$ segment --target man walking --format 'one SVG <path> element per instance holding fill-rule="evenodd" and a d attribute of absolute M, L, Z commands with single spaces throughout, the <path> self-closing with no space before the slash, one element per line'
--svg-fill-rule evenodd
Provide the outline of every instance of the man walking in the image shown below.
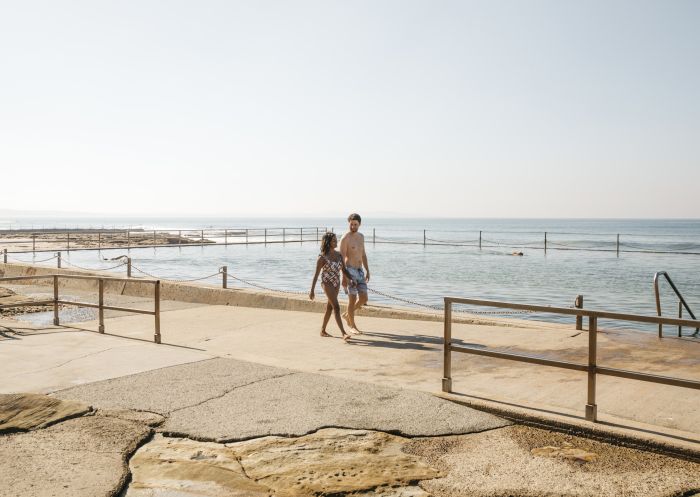
<path fill-rule="evenodd" d="M 347 312 L 343 315 L 349 327 L 356 333 L 361 333 L 355 323 L 355 312 L 368 302 L 368 290 L 367 283 L 370 279 L 370 275 L 364 242 L 364 236 L 358 231 L 361 224 L 361 216 L 355 212 L 348 217 L 349 229 L 343 236 L 340 243 L 340 251 L 350 276 L 355 283 L 348 288 L 348 282 L 344 273 L 342 284 L 345 290 L 349 295 L 349 303 Z M 366 271 L 366 277 L 363 271 L 363 265 Z"/>

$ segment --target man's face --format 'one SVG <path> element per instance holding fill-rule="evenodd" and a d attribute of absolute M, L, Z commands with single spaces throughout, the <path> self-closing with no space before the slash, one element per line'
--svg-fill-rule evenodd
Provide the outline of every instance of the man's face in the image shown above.
<path fill-rule="evenodd" d="M 356 220 L 353 220 L 349 222 L 349 228 L 350 232 L 354 233 L 357 232 L 360 226 L 360 222 Z"/>

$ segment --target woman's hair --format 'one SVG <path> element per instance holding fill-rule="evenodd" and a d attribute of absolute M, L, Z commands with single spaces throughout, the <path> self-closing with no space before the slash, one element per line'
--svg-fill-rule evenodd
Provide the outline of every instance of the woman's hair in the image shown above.
<path fill-rule="evenodd" d="M 335 233 L 331 232 L 326 232 L 323 236 L 321 242 L 320 250 L 322 255 L 327 255 L 331 248 L 331 241 L 336 237 Z"/>

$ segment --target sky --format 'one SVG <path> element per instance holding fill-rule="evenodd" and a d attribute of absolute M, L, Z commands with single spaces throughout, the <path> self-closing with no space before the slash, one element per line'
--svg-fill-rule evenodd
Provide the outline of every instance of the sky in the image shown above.
<path fill-rule="evenodd" d="M 333 216 L 355 211 L 377 216 L 424 217 L 700 218 L 700 1 L 419 1 L 174 1 L 0 1 L 0 210 L 73 212 L 118 215 L 199 216 Z"/>

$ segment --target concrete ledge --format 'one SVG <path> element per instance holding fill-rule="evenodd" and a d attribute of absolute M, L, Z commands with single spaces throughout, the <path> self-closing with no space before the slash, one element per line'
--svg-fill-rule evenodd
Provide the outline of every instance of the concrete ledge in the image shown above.
<path fill-rule="evenodd" d="M 322 300 L 312 301 L 305 297 L 276 292 L 259 292 L 237 288 L 224 289 L 219 287 L 168 280 L 161 280 L 161 299 L 212 305 L 223 305 L 320 313 L 325 312 L 326 302 Z M 88 271 L 76 269 L 54 268 L 25 264 L 8 263 L 0 265 L 0 277 L 19 276 L 37 276 L 53 274 L 86 275 L 117 278 L 126 277 L 103 271 Z M 427 321 L 443 321 L 443 314 L 439 312 L 424 312 L 396 307 L 370 305 L 359 311 L 358 316 Z M 132 278 L 128 281 L 105 281 L 105 293 L 149 298 L 153 297 L 153 285 L 139 282 L 139 278 Z M 465 314 L 463 316 L 453 315 L 454 323 L 490 325 L 496 326 L 543 327 L 543 323 L 534 324 L 527 321 L 511 319 L 491 319 Z M 60 280 L 59 288 L 97 292 L 98 286 L 97 281 L 81 280 Z M 23 280 L 6 284 L 49 284 L 49 280 Z"/>

